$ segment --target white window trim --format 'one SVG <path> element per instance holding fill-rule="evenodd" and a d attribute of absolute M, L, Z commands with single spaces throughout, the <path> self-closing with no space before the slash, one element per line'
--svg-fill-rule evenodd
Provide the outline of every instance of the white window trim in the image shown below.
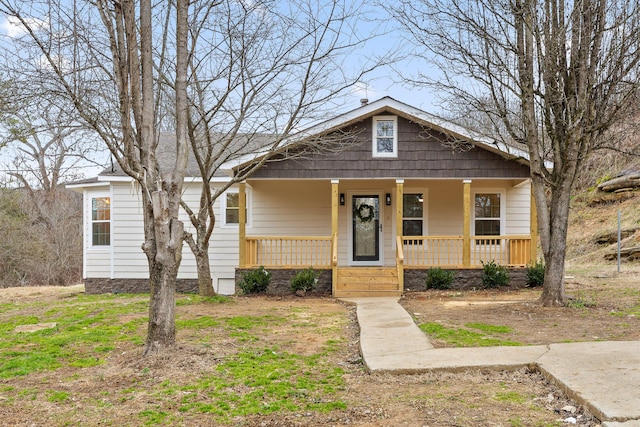
<path fill-rule="evenodd" d="M 397 116 L 390 116 L 374 116 L 372 120 L 372 157 L 377 158 L 398 158 L 398 123 Z M 393 153 L 379 153 L 377 150 L 377 121 L 393 121 Z"/>
<path fill-rule="evenodd" d="M 476 218 L 475 211 L 475 200 L 476 194 L 500 194 L 500 235 L 505 235 L 506 231 L 506 208 L 507 204 L 506 197 L 506 188 L 478 188 L 476 189 L 472 189 L 471 224 L 471 235 L 474 236 L 476 235 L 475 230 L 475 222 Z"/>
<path fill-rule="evenodd" d="M 404 188 L 403 191 L 403 196 L 406 194 L 423 194 L 423 214 L 422 218 L 423 224 L 422 236 L 429 236 L 428 229 L 428 189 L 424 188 Z M 403 215 L 402 220 L 404 223 L 405 218 Z"/>
<path fill-rule="evenodd" d="M 227 194 L 238 194 L 239 192 L 238 188 L 230 188 L 219 196 L 220 204 L 220 221 L 221 227 L 228 228 L 238 228 L 240 224 L 236 223 L 227 223 L 226 220 L 227 198 Z M 248 187 L 245 192 L 246 196 L 246 227 L 251 227 L 252 221 L 252 210 L 251 205 L 252 197 L 251 193 Z"/>
<path fill-rule="evenodd" d="M 88 250 L 99 252 L 100 251 L 111 251 L 113 244 L 113 197 L 110 191 L 88 191 L 86 200 L 87 206 L 85 210 L 85 219 L 86 223 L 85 225 L 87 244 L 86 246 Z M 93 237 L 92 200 L 96 198 L 102 198 L 107 196 L 110 200 L 110 232 L 109 245 L 93 245 Z"/>

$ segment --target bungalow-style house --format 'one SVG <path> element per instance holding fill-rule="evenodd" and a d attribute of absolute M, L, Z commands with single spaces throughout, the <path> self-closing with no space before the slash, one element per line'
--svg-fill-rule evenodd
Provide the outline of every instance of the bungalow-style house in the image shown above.
<path fill-rule="evenodd" d="M 425 269 L 437 267 L 475 273 L 487 261 L 515 268 L 525 266 L 536 259 L 536 214 L 532 196 L 527 153 L 475 135 L 463 128 L 386 96 L 308 129 L 291 139 L 316 140 L 324 135 L 351 134 L 349 144 L 334 152 L 308 152 L 303 156 L 280 155 L 279 161 L 267 162 L 249 178 L 231 188 L 215 205 L 217 220 L 209 249 L 214 289 L 221 294 L 234 294 L 240 271 L 262 266 L 287 284 L 292 272 L 310 267 L 323 272 L 322 285 L 335 296 L 396 295 L 423 282 Z M 141 206 L 137 190 L 128 176 L 107 170 L 95 178 L 68 186 L 84 194 L 84 275 L 87 292 L 114 292 L 144 289 L 148 275 L 146 258 L 140 248 L 143 238 Z M 179 274 L 179 290 L 197 289 L 195 260 L 186 244 Z M 222 164 L 222 173 L 211 181 L 212 187 L 229 181 L 230 177 L 259 159 L 259 152 Z M 185 202 L 197 206 L 199 194 L 197 179 L 189 179 L 185 186 Z"/>

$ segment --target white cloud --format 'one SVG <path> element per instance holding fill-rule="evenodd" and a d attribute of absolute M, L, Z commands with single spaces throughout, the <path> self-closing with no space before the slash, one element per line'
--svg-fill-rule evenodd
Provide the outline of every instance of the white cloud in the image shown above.
<path fill-rule="evenodd" d="M 8 17 L 0 23 L 0 27 L 7 36 L 14 38 L 21 37 L 27 33 L 27 29 L 17 18 L 13 17 Z M 47 21 L 35 18 L 26 18 L 25 20 L 28 26 L 35 30 L 48 29 L 49 25 L 48 25 Z"/>

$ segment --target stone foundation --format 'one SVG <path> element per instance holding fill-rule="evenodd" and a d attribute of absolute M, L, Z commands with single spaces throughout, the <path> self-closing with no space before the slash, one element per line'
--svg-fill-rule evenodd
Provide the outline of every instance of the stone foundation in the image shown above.
<path fill-rule="evenodd" d="M 140 293 L 149 293 L 149 279 L 119 279 L 97 278 L 87 278 L 84 280 L 85 288 L 85 293 L 89 294 L 120 293 L 129 293 L 133 294 Z M 198 283 L 197 279 L 178 279 L 176 286 L 177 293 L 198 293 Z"/>
<path fill-rule="evenodd" d="M 85 293 L 90 294 L 117 293 L 149 293 L 149 279 L 125 279 L 85 278 Z M 451 289 L 455 290 L 482 289 L 482 269 L 460 269 L 454 270 L 455 274 Z M 281 295 L 292 294 L 289 281 L 301 270 L 271 269 L 272 278 L 266 293 L 272 295 Z M 420 291 L 425 290 L 425 278 L 427 273 L 427 269 L 405 269 L 404 274 L 404 291 Z M 319 276 L 317 285 L 308 295 L 331 295 L 332 275 L 330 269 L 318 269 Z M 522 268 L 508 269 L 511 280 L 505 289 L 514 289 L 526 287 L 526 269 Z M 177 279 L 177 293 L 198 293 L 198 279 Z M 236 269 L 235 276 L 236 287 L 235 291 L 237 295 L 243 292 L 237 285 L 242 279 L 242 274 L 251 269 Z"/>
<path fill-rule="evenodd" d="M 291 279 L 300 271 L 305 269 L 294 270 L 282 269 L 267 269 L 271 274 L 271 280 L 267 290 L 267 294 L 274 295 L 281 295 L 292 294 L 291 285 Z M 318 282 L 313 290 L 308 293 L 308 295 L 322 295 L 331 294 L 332 272 L 330 269 L 314 269 L 319 275 Z M 237 295 L 243 293 L 238 284 L 242 279 L 243 273 L 253 269 L 236 269 L 235 276 L 236 287 L 235 289 Z"/>
<path fill-rule="evenodd" d="M 455 275 L 451 287 L 454 290 L 459 290 L 482 289 L 482 281 L 483 269 L 453 269 Z M 416 269 L 408 270 L 404 270 L 404 287 L 405 291 L 420 291 L 425 290 L 425 280 L 428 269 Z M 526 268 L 509 268 L 508 272 L 510 279 L 509 284 L 505 287 L 501 289 L 516 289 L 526 287 Z"/>
<path fill-rule="evenodd" d="M 482 269 L 460 269 L 454 270 L 455 274 L 451 289 L 456 290 L 482 289 Z M 299 270 L 272 269 L 268 270 L 272 276 L 270 284 L 267 290 L 267 294 L 278 295 L 291 294 L 290 281 Z M 421 291 L 425 290 L 425 278 L 427 273 L 427 269 L 406 269 L 404 272 L 404 287 L 405 291 Z M 518 289 L 526 286 L 526 269 L 522 268 L 513 268 L 508 270 L 510 279 L 509 285 L 502 289 Z M 310 294 L 331 294 L 331 285 L 332 279 L 331 270 L 317 270 L 320 274 L 318 285 Z M 239 294 L 243 292 L 237 285 L 242 278 L 242 274 L 252 269 L 236 269 L 236 293 Z"/>

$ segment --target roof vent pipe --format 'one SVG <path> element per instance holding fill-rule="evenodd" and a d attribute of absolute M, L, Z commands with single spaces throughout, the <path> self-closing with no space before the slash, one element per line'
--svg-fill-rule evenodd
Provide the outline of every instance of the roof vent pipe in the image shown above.
<path fill-rule="evenodd" d="M 363 98 L 359 101 L 361 102 L 361 106 L 364 106 L 368 104 L 369 100 L 367 98 Z"/>

